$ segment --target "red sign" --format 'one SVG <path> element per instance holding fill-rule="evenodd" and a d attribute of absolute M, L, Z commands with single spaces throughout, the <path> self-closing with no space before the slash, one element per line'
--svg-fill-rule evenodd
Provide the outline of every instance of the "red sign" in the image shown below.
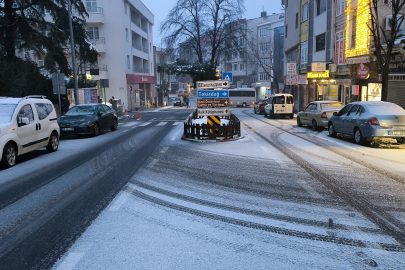
<path fill-rule="evenodd" d="M 342 65 L 346 64 L 345 51 L 345 40 L 340 40 L 342 41 L 336 41 L 335 44 L 335 63 L 338 65 Z"/>
<path fill-rule="evenodd" d="M 363 64 L 359 64 L 361 65 L 357 68 L 357 74 L 360 80 L 361 79 L 367 79 L 369 75 L 369 68 Z"/>
<path fill-rule="evenodd" d="M 297 85 L 298 83 L 297 78 L 298 80 L 298 76 L 296 75 L 287 75 L 286 78 L 286 85 Z"/>
<path fill-rule="evenodd" d="M 148 84 L 153 83 L 151 84 L 156 83 L 156 79 L 154 76 L 138 75 L 131 74 L 127 74 L 127 84 L 135 84 L 146 83 Z"/>

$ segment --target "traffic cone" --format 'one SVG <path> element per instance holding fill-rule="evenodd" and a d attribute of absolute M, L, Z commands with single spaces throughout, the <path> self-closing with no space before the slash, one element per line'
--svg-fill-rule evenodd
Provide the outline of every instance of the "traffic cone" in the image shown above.
<path fill-rule="evenodd" d="M 139 108 L 138 110 L 138 119 L 136 120 L 141 120 L 141 113 Z"/>

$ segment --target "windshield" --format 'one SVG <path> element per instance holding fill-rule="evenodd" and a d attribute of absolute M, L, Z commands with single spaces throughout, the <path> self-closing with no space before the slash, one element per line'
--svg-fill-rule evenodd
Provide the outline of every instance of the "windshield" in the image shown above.
<path fill-rule="evenodd" d="M 328 103 L 320 104 L 321 106 L 321 110 L 340 110 L 344 105 L 342 103 L 336 102 L 338 103 Z"/>
<path fill-rule="evenodd" d="M 90 115 L 94 114 L 96 106 L 76 106 L 72 108 L 64 115 Z"/>
<path fill-rule="evenodd" d="M 12 117 L 17 106 L 16 104 L 0 104 L 0 124 L 5 124 L 11 122 L 12 118 Z"/>

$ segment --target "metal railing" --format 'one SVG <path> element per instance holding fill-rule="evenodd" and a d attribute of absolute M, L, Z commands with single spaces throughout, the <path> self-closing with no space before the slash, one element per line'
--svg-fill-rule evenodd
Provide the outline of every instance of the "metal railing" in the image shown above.
<path fill-rule="evenodd" d="M 135 17 L 131 16 L 131 22 L 138 26 L 140 29 L 141 27 L 141 25 L 139 21 L 138 20 L 137 21 Z"/>
<path fill-rule="evenodd" d="M 132 47 L 140 51 L 142 51 L 142 46 L 135 43 L 132 43 Z"/>
<path fill-rule="evenodd" d="M 104 37 L 100 37 L 97 39 L 89 39 L 90 43 L 95 44 L 105 44 L 105 39 Z"/>
<path fill-rule="evenodd" d="M 145 68 L 139 67 L 134 66 L 133 69 L 134 72 L 139 73 L 149 73 L 149 69 Z"/>
<path fill-rule="evenodd" d="M 149 51 L 147 47 L 143 47 L 142 50 L 143 52 L 148 53 Z"/>
<path fill-rule="evenodd" d="M 217 126 L 213 126 L 206 124 L 196 124 L 192 123 L 192 119 L 198 119 L 203 117 L 197 115 L 197 110 L 189 116 L 187 120 L 184 124 L 184 131 L 183 135 L 188 138 L 197 139 L 206 139 L 225 140 L 240 137 L 241 134 L 240 121 L 236 116 L 232 114 L 229 116 L 221 116 L 221 118 L 229 120 L 228 125 Z"/>
<path fill-rule="evenodd" d="M 87 7 L 86 10 L 88 13 L 96 13 L 103 14 L 103 8 L 99 7 Z"/>
<path fill-rule="evenodd" d="M 93 69 L 99 69 L 101 71 L 107 71 L 107 65 L 105 64 L 85 64 L 85 68 L 86 70 Z"/>

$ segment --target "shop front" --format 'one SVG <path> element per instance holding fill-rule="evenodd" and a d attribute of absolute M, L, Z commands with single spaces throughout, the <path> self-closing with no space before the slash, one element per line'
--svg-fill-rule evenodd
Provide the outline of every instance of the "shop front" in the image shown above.
<path fill-rule="evenodd" d="M 131 111 L 135 109 L 140 106 L 144 106 L 149 107 L 156 106 L 158 105 L 157 98 L 157 92 L 155 88 L 156 78 L 153 76 L 137 75 L 131 74 L 127 74 L 127 91 L 128 103 L 126 103 L 128 107 Z"/>

